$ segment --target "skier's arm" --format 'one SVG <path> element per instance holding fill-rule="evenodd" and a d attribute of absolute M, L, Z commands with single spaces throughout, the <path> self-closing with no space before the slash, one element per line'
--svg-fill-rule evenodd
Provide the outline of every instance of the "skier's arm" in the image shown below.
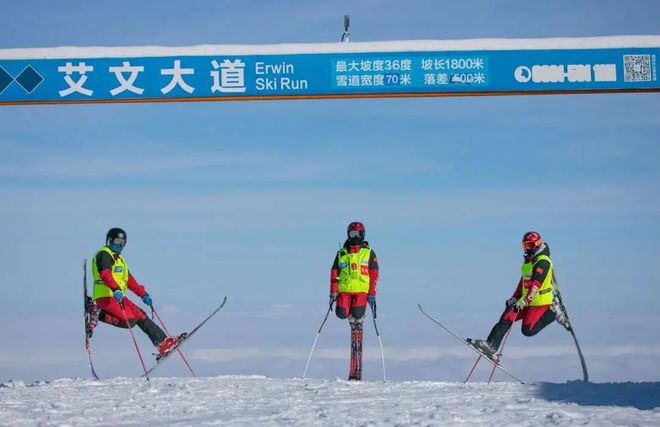
<path fill-rule="evenodd" d="M 333 294 L 338 292 L 338 278 L 339 272 L 338 259 L 338 255 L 336 255 L 334 259 L 333 264 L 331 268 L 330 281 L 330 293 Z"/>
<path fill-rule="evenodd" d="M 144 287 L 138 283 L 136 279 L 129 272 L 129 276 L 127 284 L 128 288 L 133 292 L 140 298 L 144 297 L 147 293 Z"/>
<path fill-rule="evenodd" d="M 375 252 L 372 248 L 369 263 L 369 269 L 370 283 L 368 295 L 376 296 L 378 283 L 379 274 L 379 270 L 378 261 Z"/>
<path fill-rule="evenodd" d="M 110 254 L 104 251 L 102 251 L 97 254 L 96 263 L 100 277 L 104 284 L 114 292 L 115 290 L 120 289 L 114 278 L 112 274 L 112 269 L 114 262 Z"/>
<path fill-rule="evenodd" d="M 550 265 L 549 261 L 543 259 L 538 261 L 534 264 L 532 274 L 531 281 L 538 283 L 539 287 L 546 279 L 550 269 Z"/>

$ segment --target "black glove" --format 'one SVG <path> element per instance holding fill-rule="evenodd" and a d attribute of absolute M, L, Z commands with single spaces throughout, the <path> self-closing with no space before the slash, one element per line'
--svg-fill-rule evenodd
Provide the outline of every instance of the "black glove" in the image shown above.
<path fill-rule="evenodd" d="M 329 295 L 329 304 L 331 305 L 336 301 L 338 293 L 336 292 L 331 292 Z"/>
<path fill-rule="evenodd" d="M 376 296 L 374 295 L 369 295 L 368 298 L 368 302 L 372 310 L 373 316 L 375 318 L 377 318 L 377 310 L 376 312 L 377 307 L 376 302 Z"/>

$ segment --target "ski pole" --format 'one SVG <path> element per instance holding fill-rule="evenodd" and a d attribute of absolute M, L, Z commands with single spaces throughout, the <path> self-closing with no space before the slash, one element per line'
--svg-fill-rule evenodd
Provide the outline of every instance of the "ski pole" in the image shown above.
<path fill-rule="evenodd" d="M 143 359 L 140 351 L 135 337 L 129 322 L 126 314 L 123 301 L 120 304 L 121 309 L 124 316 L 124 319 L 127 327 L 130 333 L 135 347 L 140 361 L 144 371 L 147 381 L 149 381 L 149 378 L 147 373 L 147 369 Z"/>
<path fill-rule="evenodd" d="M 495 370 L 498 365 L 503 352 L 504 345 L 505 345 L 508 337 L 515 323 L 515 319 L 511 325 L 508 329 L 506 334 L 500 347 L 500 349 L 496 356 L 497 356 L 489 377 L 488 382 L 489 385 L 494 375 Z"/>
<path fill-rule="evenodd" d="M 376 310 L 374 306 L 370 305 L 372 312 L 372 317 L 376 334 L 380 345 L 381 357 L 382 364 L 383 378 L 383 382 L 386 382 L 386 374 L 384 358 L 383 346 L 381 338 L 378 329 L 376 321 Z"/>
<path fill-rule="evenodd" d="M 306 374 L 314 349 L 323 327 L 326 322 L 333 305 L 334 301 L 330 301 L 329 307 L 325 315 L 325 317 L 317 332 L 311 349 L 310 352 L 302 377 L 302 379 L 305 379 Z"/>
<path fill-rule="evenodd" d="M 484 356 L 480 355 L 479 355 L 473 365 L 467 376 L 464 381 L 464 383 L 467 383 L 475 369 L 478 363 L 481 359 Z"/>
<path fill-rule="evenodd" d="M 189 364 L 181 350 L 181 349 L 177 348 L 177 350 L 183 361 L 186 366 L 191 373 L 193 377 L 197 377 L 196 376 L 193 370 Z M 170 336 L 170 334 L 161 318 L 158 314 L 153 307 L 153 305 L 150 305 L 152 313 L 155 314 L 156 317 L 168 336 Z"/>

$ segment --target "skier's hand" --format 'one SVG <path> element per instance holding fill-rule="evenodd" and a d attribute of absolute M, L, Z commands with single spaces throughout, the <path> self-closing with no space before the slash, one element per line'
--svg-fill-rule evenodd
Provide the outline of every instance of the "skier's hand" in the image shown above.
<path fill-rule="evenodd" d="M 122 291 L 119 289 L 118 289 L 113 292 L 113 297 L 117 302 L 121 304 L 124 296 Z"/>
<path fill-rule="evenodd" d="M 142 298 L 142 301 L 148 306 L 152 306 L 152 299 L 149 294 L 145 294 Z"/>
<path fill-rule="evenodd" d="M 505 302 L 506 307 L 509 308 L 515 306 L 518 300 L 517 298 L 512 296 Z"/>
<path fill-rule="evenodd" d="M 368 298 L 368 302 L 372 310 L 372 312 L 375 319 L 376 317 L 376 307 L 377 309 L 376 300 L 376 296 L 374 295 L 369 295 Z"/>
<path fill-rule="evenodd" d="M 522 298 L 518 299 L 513 307 L 515 311 L 519 311 L 525 308 L 528 304 L 525 298 Z"/>
<path fill-rule="evenodd" d="M 338 293 L 336 292 L 331 292 L 329 295 L 329 304 L 331 305 L 336 301 Z"/>

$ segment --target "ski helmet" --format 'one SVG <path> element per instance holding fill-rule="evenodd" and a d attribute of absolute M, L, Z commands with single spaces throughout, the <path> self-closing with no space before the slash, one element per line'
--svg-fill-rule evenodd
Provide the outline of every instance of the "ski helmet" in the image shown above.
<path fill-rule="evenodd" d="M 522 242 L 522 247 L 524 251 L 526 256 L 530 256 L 535 254 L 539 249 L 543 243 L 541 236 L 538 232 L 533 231 L 529 231 L 523 235 Z"/>
<path fill-rule="evenodd" d="M 126 244 L 127 239 L 127 235 L 125 231 L 120 228 L 114 227 L 109 230 L 106 235 L 106 244 L 109 248 L 115 252 L 120 253 L 123 248 Z"/>
<path fill-rule="evenodd" d="M 354 241 L 360 241 L 360 242 L 364 240 L 366 234 L 366 230 L 364 225 L 360 222 L 351 222 L 347 228 L 347 236 L 349 240 Z"/>

